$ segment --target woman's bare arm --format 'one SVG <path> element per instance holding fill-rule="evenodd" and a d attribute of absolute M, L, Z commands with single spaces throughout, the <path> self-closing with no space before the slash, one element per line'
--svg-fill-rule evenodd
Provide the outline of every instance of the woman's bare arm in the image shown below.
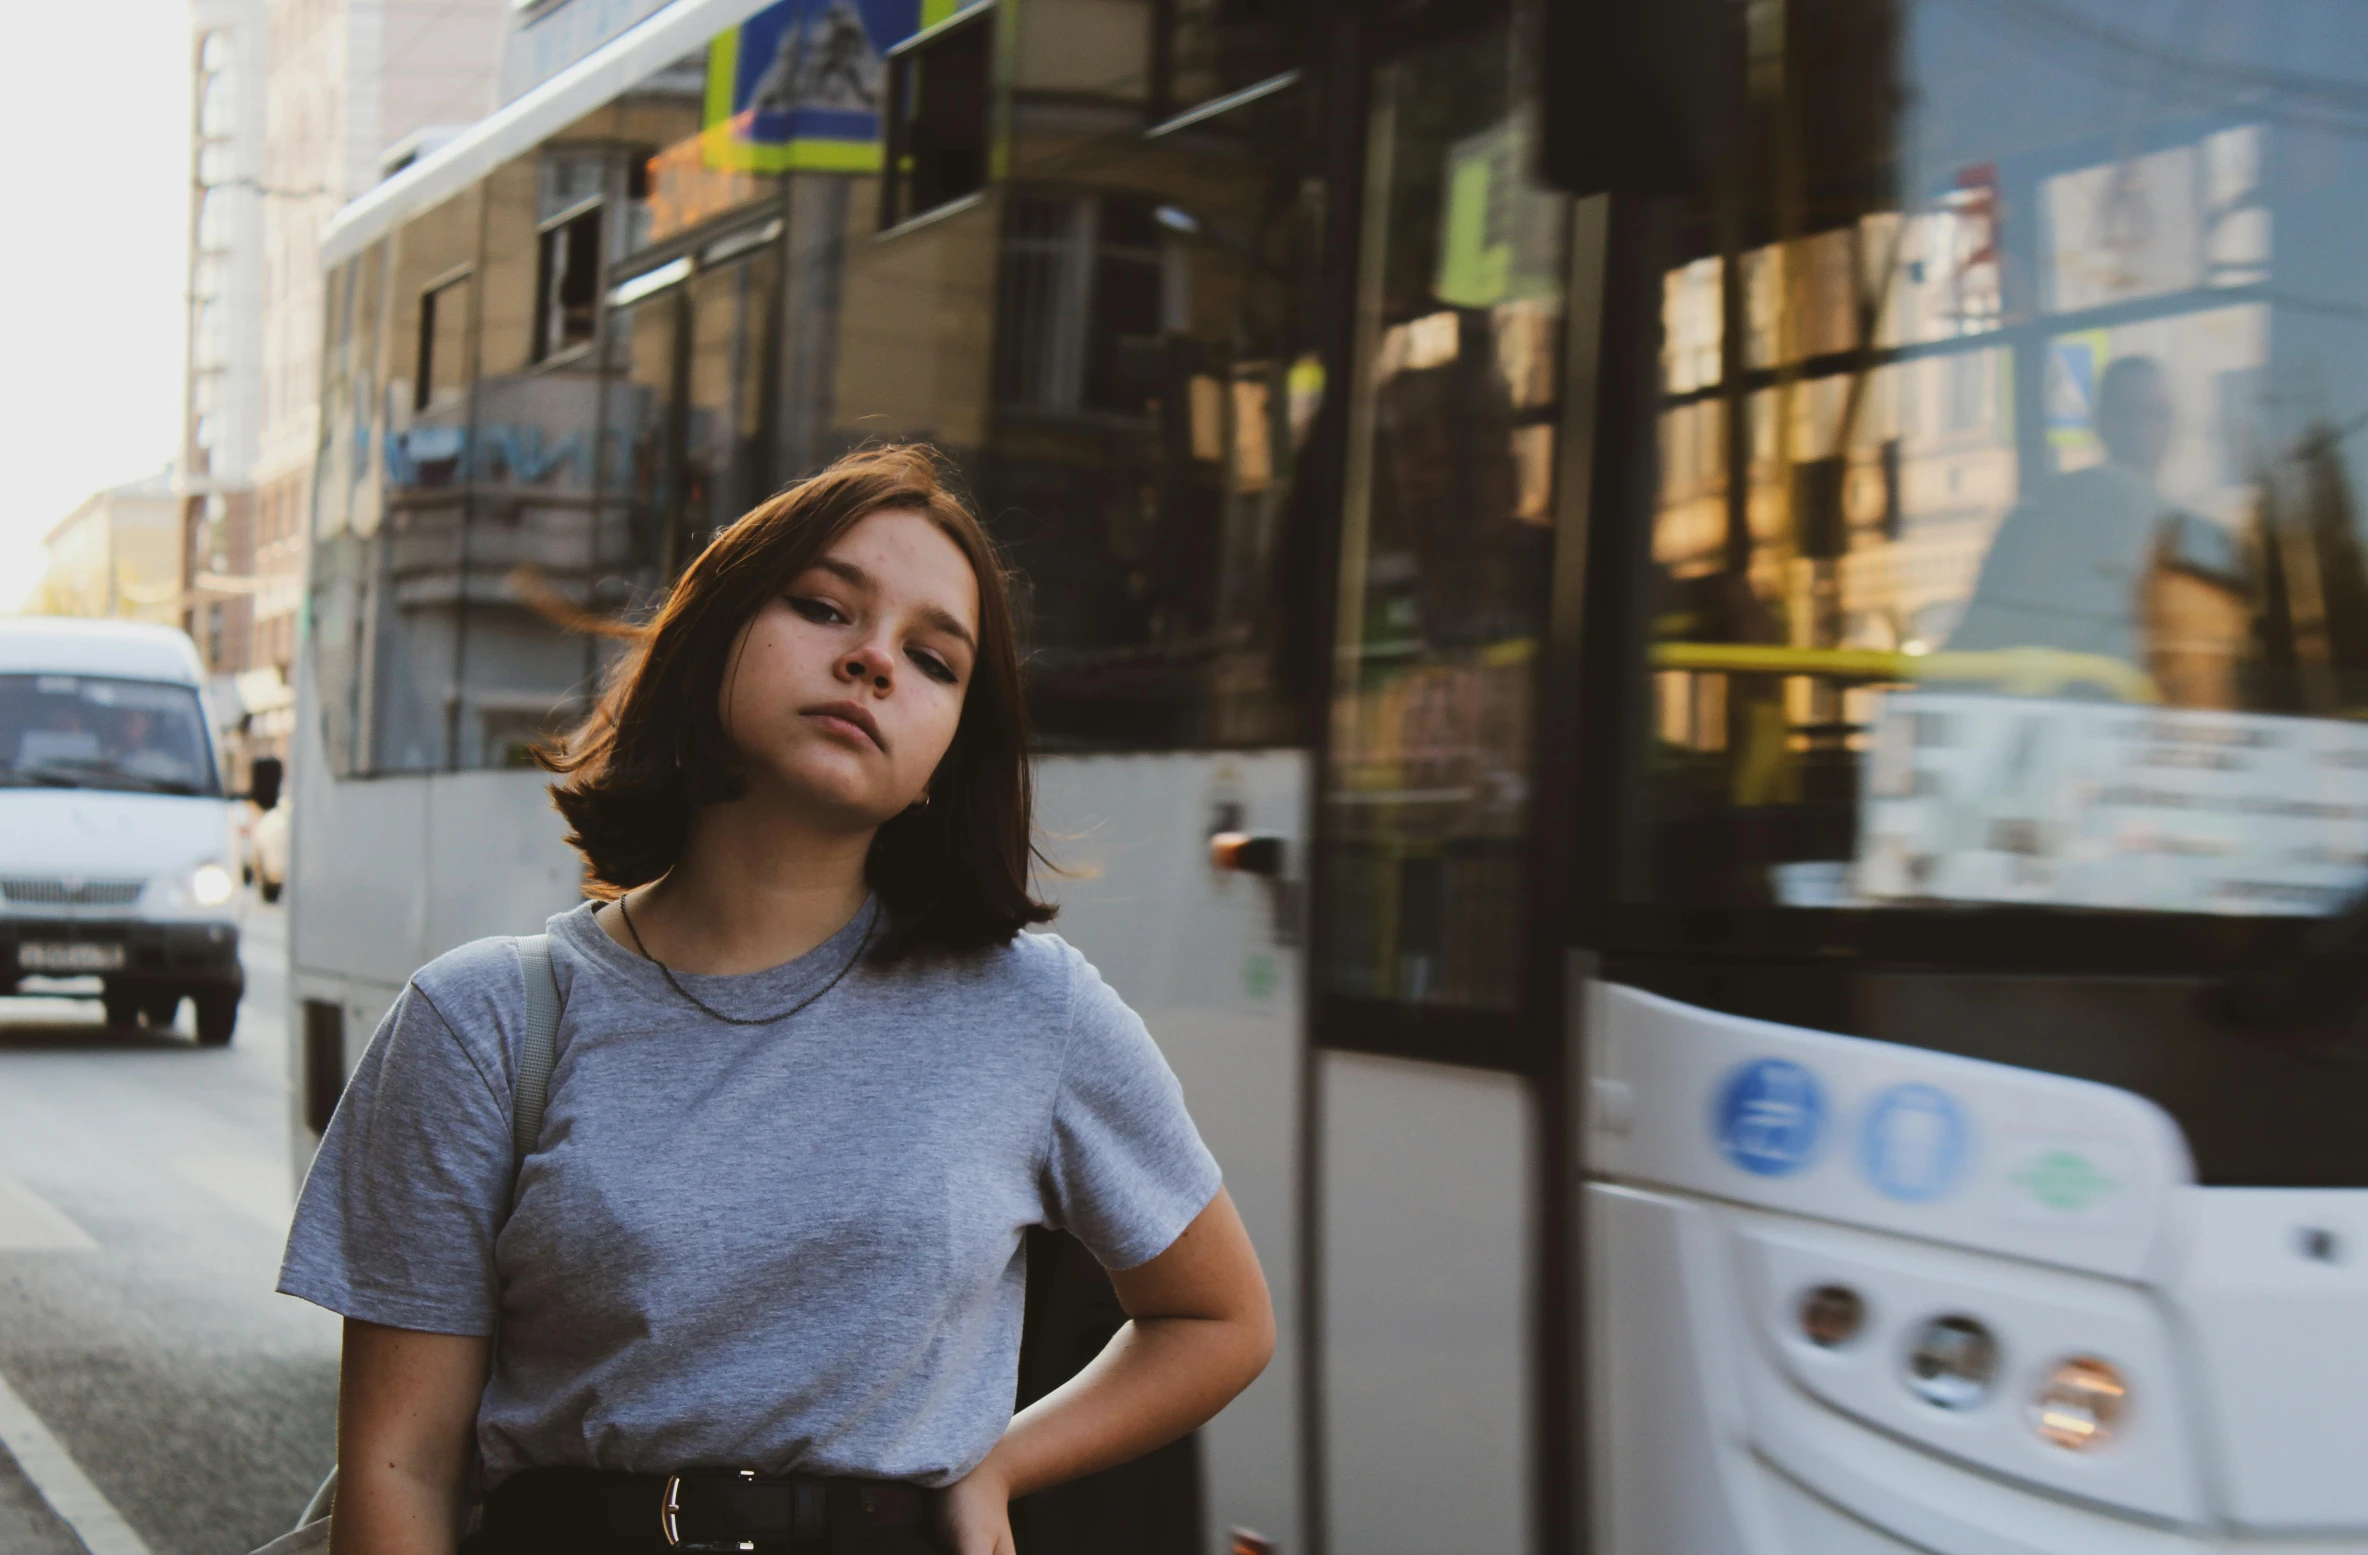
<path fill-rule="evenodd" d="M 464 1484 L 470 1463 L 474 1423 L 488 1363 L 488 1339 L 419 1332 L 348 1319 L 344 1326 L 338 1421 L 338 1481 L 331 1555 L 453 1555 Z"/>
<path fill-rule="evenodd" d="M 1007 1500 L 1131 1459 L 1186 1434 L 1210 1418 L 1261 1373 L 1273 1351 L 1275 1331 L 1271 1302 L 1254 1250 L 1228 1194 L 1221 1190 L 1169 1249 L 1141 1266 L 1110 1275 L 1129 1320 L 1095 1360 L 1068 1382 L 1018 1414 L 988 1458 L 948 1493 L 948 1517 L 961 1555 L 1011 1555 Z"/>

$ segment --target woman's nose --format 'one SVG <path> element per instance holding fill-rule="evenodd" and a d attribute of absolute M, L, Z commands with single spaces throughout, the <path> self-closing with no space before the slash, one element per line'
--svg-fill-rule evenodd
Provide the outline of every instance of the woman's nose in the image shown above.
<path fill-rule="evenodd" d="M 853 683 L 869 683 L 876 691 L 885 692 L 891 688 L 891 660 L 886 653 L 868 644 L 846 656 L 838 668 L 842 678 Z"/>

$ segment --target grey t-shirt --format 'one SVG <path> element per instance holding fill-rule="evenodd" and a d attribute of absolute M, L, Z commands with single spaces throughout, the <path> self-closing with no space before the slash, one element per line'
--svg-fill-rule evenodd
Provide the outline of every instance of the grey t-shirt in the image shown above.
<path fill-rule="evenodd" d="M 564 1009 L 547 1113 L 510 1207 L 512 1079 L 525 1007 L 515 942 L 485 939 L 440 957 L 417 974 L 381 1025 L 341 1100 L 300 1198 L 278 1288 L 343 1314 L 384 1325 L 464 1335 L 501 1331 L 477 1431 L 490 1481 L 531 1465 L 657 1472 L 709 1466 L 952 1482 L 985 1457 L 1008 1422 L 1014 1397 L 1025 1278 L 1021 1233 L 1032 1224 L 1066 1227 L 1109 1268 L 1136 1266 L 1165 1250 L 1219 1189 L 1220 1177 L 1147 1030 L 1077 951 L 1055 936 L 1029 934 L 976 957 L 857 967 L 787 1021 L 740 1027 L 706 1017 L 597 926 L 588 904 L 549 921 Z M 872 906 L 808 956 L 759 974 L 677 978 L 709 1006 L 745 1018 L 787 1009 L 849 967 L 877 909 Z"/>

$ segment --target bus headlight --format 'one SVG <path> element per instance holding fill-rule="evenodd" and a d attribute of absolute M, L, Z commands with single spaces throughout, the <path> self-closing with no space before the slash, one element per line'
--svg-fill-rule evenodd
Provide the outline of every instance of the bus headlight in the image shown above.
<path fill-rule="evenodd" d="M 1998 1343 L 1985 1325 L 1970 1317 L 1953 1314 L 1935 1317 L 1923 1324 L 1907 1354 L 1906 1382 L 1909 1388 L 1928 1403 L 1950 1410 L 1974 1409 L 1988 1398 L 1998 1363 Z"/>
<path fill-rule="evenodd" d="M 2040 1437 L 2052 1445 L 2073 1451 L 2085 1451 L 2103 1447 L 2113 1438 L 2128 1405 L 2128 1386 L 2116 1368 L 2105 1362 L 2086 1356 L 2062 1360 L 2042 1383 L 2032 1403 L 2031 1424 Z"/>
<path fill-rule="evenodd" d="M 213 906 L 229 901 L 235 890 L 235 882 L 229 872 L 218 863 L 208 862 L 197 867 L 190 878 L 189 890 L 192 898 L 200 905 Z"/>
<path fill-rule="evenodd" d="M 1837 1349 L 1847 1345 L 1858 1336 L 1864 1326 L 1866 1309 L 1863 1297 L 1849 1285 L 1829 1283 L 1814 1288 L 1802 1298 L 1797 1315 L 1802 1333 L 1811 1343 L 1825 1349 Z"/>

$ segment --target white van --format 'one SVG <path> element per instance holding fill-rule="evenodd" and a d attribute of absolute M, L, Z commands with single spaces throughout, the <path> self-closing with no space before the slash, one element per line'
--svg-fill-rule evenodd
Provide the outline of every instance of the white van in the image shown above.
<path fill-rule="evenodd" d="M 184 996 L 194 1002 L 198 1040 L 211 1046 L 231 1040 L 243 986 L 236 905 L 238 879 L 232 811 L 203 698 L 201 663 L 187 635 L 163 626 L 50 618 L 0 618 L 0 975 L 0 991 L 21 992 L 25 979 L 99 978 L 110 1025 L 170 1025 Z M 278 802 L 278 763 L 259 760 L 253 799 L 267 808 Z"/>

